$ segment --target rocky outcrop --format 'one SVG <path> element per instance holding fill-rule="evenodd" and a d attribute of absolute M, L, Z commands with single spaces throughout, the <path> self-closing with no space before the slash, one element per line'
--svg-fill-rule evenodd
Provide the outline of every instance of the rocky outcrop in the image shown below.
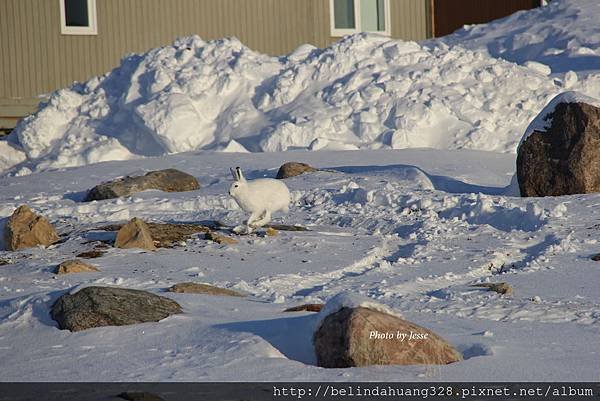
<path fill-rule="evenodd" d="M 323 304 L 309 303 L 310 304 L 305 304 L 285 309 L 284 312 L 298 312 L 302 311 L 313 312 L 320 312 L 322 309 L 324 305 Z"/>
<path fill-rule="evenodd" d="M 318 366 L 329 368 L 341 368 L 374 365 L 446 364 L 458 361 L 462 359 L 461 355 L 447 342 L 429 330 L 395 316 L 376 310 L 372 310 L 364 307 L 352 308 L 344 308 L 325 317 L 314 336 L 314 343 Z"/>
<path fill-rule="evenodd" d="M 99 270 L 95 267 L 89 264 L 77 259 L 68 260 L 61 263 L 57 266 L 56 270 L 56 274 L 68 274 L 72 273 L 93 272 L 98 272 Z"/>
<path fill-rule="evenodd" d="M 304 173 L 317 171 L 319 170 L 305 163 L 293 162 L 289 162 L 282 165 L 278 171 L 276 178 L 279 179 L 283 179 L 292 177 L 300 175 Z"/>
<path fill-rule="evenodd" d="M 572 92 L 558 95 L 530 125 L 518 149 L 517 156 L 517 176 L 521 196 L 556 196 L 583 193 L 600 192 L 600 120 L 600 101 Z"/>
<path fill-rule="evenodd" d="M 58 241 L 59 237 L 54 228 L 45 217 L 35 214 L 27 205 L 22 205 L 16 209 L 6 223 L 4 230 L 4 240 L 6 248 L 12 251 L 39 246 L 48 246 Z"/>
<path fill-rule="evenodd" d="M 509 284 L 504 282 L 499 282 L 501 283 L 479 283 L 471 285 L 471 287 L 476 287 L 485 288 L 489 290 L 490 291 L 496 292 L 503 295 L 512 295 L 513 293 L 513 288 Z"/>
<path fill-rule="evenodd" d="M 118 231 L 115 243 L 115 247 L 128 249 L 131 248 L 138 248 L 150 250 L 155 250 L 154 240 L 151 235 L 147 224 L 142 220 L 138 218 L 133 218 Z"/>
<path fill-rule="evenodd" d="M 232 296 L 239 297 L 243 297 L 244 295 L 232 290 L 201 283 L 187 282 L 179 283 L 174 285 L 168 289 L 169 292 L 182 293 L 204 294 L 211 295 Z"/>
<path fill-rule="evenodd" d="M 182 313 L 180 305 L 173 300 L 144 291 L 138 290 L 108 287 L 101 287 L 93 286 L 84 288 L 73 294 L 66 294 L 61 296 L 52 307 L 51 316 L 58 324 L 60 329 L 66 329 L 72 331 L 80 331 L 95 327 L 128 325 L 146 322 L 156 322 L 173 314 Z"/>
<path fill-rule="evenodd" d="M 198 181 L 191 175 L 175 169 L 167 169 L 150 172 L 143 176 L 131 177 L 126 177 L 98 185 L 90 190 L 87 195 L 85 201 L 102 200 L 116 198 L 123 196 L 128 196 L 141 191 L 153 189 L 168 192 L 180 192 L 196 190 L 200 188 Z"/>

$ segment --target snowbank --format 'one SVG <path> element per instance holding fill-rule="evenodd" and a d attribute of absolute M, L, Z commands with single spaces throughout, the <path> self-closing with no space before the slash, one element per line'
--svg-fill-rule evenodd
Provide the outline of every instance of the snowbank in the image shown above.
<path fill-rule="evenodd" d="M 171 45 L 124 58 L 120 66 L 104 76 L 55 92 L 36 114 L 23 120 L 10 136 L 11 152 L 0 161 L 0 170 L 11 169 L 22 175 L 28 172 L 197 150 L 271 152 L 300 149 L 309 150 L 335 150 L 426 147 L 445 149 L 476 149 L 513 153 L 527 125 L 554 95 L 562 90 L 564 83 L 548 77 L 543 70 L 523 67 L 458 47 L 429 47 L 368 34 L 348 36 L 324 50 L 305 45 L 286 57 L 274 58 L 254 52 L 234 38 L 205 42 L 197 36 L 179 39 Z M 580 81 L 575 78 L 577 88 L 591 95 L 600 94 L 600 82 Z"/>
<path fill-rule="evenodd" d="M 568 91 L 555 96 L 549 103 L 531 123 L 526 130 L 519 144 L 519 147 L 534 131 L 542 132 L 546 132 L 549 128 L 552 122 L 551 118 L 548 116 L 553 113 L 557 105 L 564 103 L 585 103 L 596 107 L 600 107 L 600 100 L 575 91 Z"/>
<path fill-rule="evenodd" d="M 547 65 L 555 73 L 564 73 L 570 71 L 584 72 L 598 69 L 600 65 L 600 27 L 598 20 L 600 13 L 600 3 L 596 0 L 554 0 L 547 6 L 528 11 L 523 11 L 487 24 L 466 26 L 453 34 L 435 40 L 451 45 L 459 45 L 468 49 L 487 52 L 494 57 L 498 57 L 521 64 L 532 61 Z M 533 68 L 540 67 L 532 64 Z"/>

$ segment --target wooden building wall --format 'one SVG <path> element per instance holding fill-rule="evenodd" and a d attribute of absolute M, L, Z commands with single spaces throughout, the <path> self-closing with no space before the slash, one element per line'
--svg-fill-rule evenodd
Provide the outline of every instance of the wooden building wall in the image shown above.
<path fill-rule="evenodd" d="M 0 117 L 17 111 L 20 105 L 36 104 L 34 97 L 108 71 L 117 66 L 121 57 L 129 52 L 142 52 L 154 47 L 167 44 L 180 36 L 197 34 L 206 39 L 235 36 L 252 49 L 274 55 L 285 54 L 304 42 L 323 47 L 338 39 L 330 37 L 329 0 L 97 0 L 98 35 L 62 35 L 60 31 L 60 17 L 59 0 L 0 0 Z M 390 0 L 391 6 L 392 36 L 412 40 L 425 39 L 430 31 L 427 9 L 431 0 Z"/>

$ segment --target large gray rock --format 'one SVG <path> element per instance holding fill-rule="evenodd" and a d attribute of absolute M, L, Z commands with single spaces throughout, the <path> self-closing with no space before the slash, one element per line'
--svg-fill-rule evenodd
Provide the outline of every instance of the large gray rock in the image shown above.
<path fill-rule="evenodd" d="M 293 177 L 304 173 L 317 171 L 319 170 L 305 163 L 295 162 L 288 162 L 283 164 L 278 171 L 276 178 L 279 179 L 283 179 Z"/>
<path fill-rule="evenodd" d="M 446 364 L 462 360 L 461 355 L 443 339 L 430 331 L 400 318 L 383 312 L 362 307 L 352 308 L 346 307 L 325 317 L 314 336 L 314 342 L 318 366 L 329 368 L 341 368 L 374 365 Z M 409 339 L 412 332 L 415 338 Z M 405 333 L 406 337 L 400 335 Z"/>
<path fill-rule="evenodd" d="M 119 288 L 91 286 L 80 290 L 74 294 L 66 294 L 61 296 L 52 307 L 51 316 L 58 324 L 60 329 L 66 329 L 72 331 L 80 331 L 95 327 L 128 325 L 146 322 L 156 322 L 173 314 L 182 313 L 180 305 L 175 301 L 145 291 Z"/>
<path fill-rule="evenodd" d="M 22 205 L 15 210 L 11 216 L 6 222 L 4 229 L 4 237 L 5 247 L 9 250 L 13 251 L 31 247 L 35 247 L 39 245 L 48 246 L 58 241 L 59 237 L 54 228 L 45 217 L 35 214 L 27 205 Z"/>
<path fill-rule="evenodd" d="M 545 122 L 546 126 L 538 126 L 519 146 L 517 157 L 517 176 L 521 196 L 556 196 L 583 193 L 600 192 L 600 108 L 580 101 L 573 102 L 566 98 L 556 98 L 551 104 L 552 110 L 545 109 L 537 119 L 540 123 Z"/>
<path fill-rule="evenodd" d="M 143 176 L 131 177 L 126 177 L 110 182 L 98 185 L 89 191 L 85 200 L 90 201 L 117 198 L 123 196 L 127 196 L 142 191 L 152 189 L 168 192 L 180 192 L 196 190 L 200 188 L 198 181 L 191 175 L 175 169 L 165 169 L 167 170 L 152 171 Z"/>

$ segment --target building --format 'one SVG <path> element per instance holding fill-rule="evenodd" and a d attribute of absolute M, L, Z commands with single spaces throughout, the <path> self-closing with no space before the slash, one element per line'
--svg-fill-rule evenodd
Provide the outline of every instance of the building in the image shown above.
<path fill-rule="evenodd" d="M 44 94 L 106 72 L 115 67 L 123 55 L 133 52 L 140 52 L 172 42 L 176 37 L 197 34 L 206 39 L 235 36 L 252 49 L 274 55 L 286 54 L 304 42 L 323 48 L 344 35 L 362 31 L 371 31 L 407 40 L 420 40 L 449 33 L 466 23 L 480 23 L 504 16 L 518 10 L 538 6 L 541 0 L 254 0 L 0 0 L 0 129 L 13 127 L 19 118 L 33 111 Z"/>

